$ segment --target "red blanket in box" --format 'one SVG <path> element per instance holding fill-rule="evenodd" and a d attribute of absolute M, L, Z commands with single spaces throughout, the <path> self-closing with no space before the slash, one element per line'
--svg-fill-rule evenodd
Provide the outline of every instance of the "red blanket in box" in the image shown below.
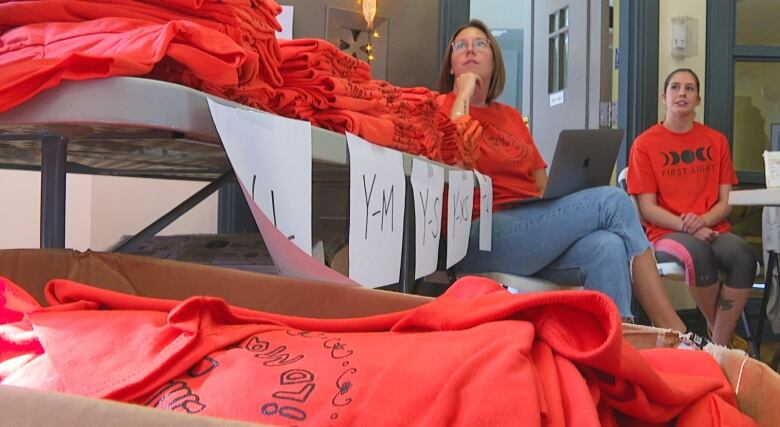
<path fill-rule="evenodd" d="M 46 352 L 11 372 L 7 368 L 2 383 L 131 402 L 177 411 L 287 425 L 619 425 L 753 425 L 751 420 L 737 411 L 733 391 L 712 356 L 699 351 L 663 349 L 638 352 L 622 340 L 618 311 L 605 295 L 586 291 L 553 292 L 528 295 L 510 295 L 491 280 L 471 277 L 458 281 L 443 296 L 423 306 L 401 312 L 356 319 L 314 319 L 285 316 L 232 307 L 217 298 L 195 297 L 182 302 L 129 296 L 60 280 L 51 281 L 45 292 L 52 306 L 29 313 L 25 320 L 14 324 L 16 330 L 32 329 Z"/>

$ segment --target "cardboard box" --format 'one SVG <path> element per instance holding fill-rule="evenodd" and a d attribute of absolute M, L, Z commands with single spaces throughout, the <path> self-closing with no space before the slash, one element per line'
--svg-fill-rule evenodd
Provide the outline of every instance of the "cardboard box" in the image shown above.
<path fill-rule="evenodd" d="M 359 317 L 402 310 L 424 304 L 428 298 L 384 291 L 309 281 L 198 264 L 113 253 L 81 252 L 70 250 L 22 250 L 0 250 L 0 274 L 22 286 L 44 305 L 43 290 L 46 283 L 53 278 L 64 278 L 114 291 L 143 296 L 174 299 L 182 299 L 196 295 L 208 295 L 220 297 L 232 304 L 249 308 L 288 315 L 327 318 Z M 0 386 L 0 425 L 78 427 L 96 425 L 127 426 L 247 426 L 252 424 L 168 412 L 138 406 L 63 394 Z"/>
<path fill-rule="evenodd" d="M 0 424 L 4 426 L 46 426 L 69 427 L 100 426 L 125 427 L 248 427 L 259 425 L 236 421 L 164 411 L 152 408 L 84 397 L 5 386 L 0 386 Z"/>
<path fill-rule="evenodd" d="M 196 295 L 206 295 L 219 297 L 234 305 L 275 313 L 318 318 L 334 318 L 359 317 L 402 310 L 424 304 L 428 298 L 385 291 L 297 279 L 191 263 L 112 253 L 84 252 L 69 250 L 51 250 L 20 249 L 16 250 L 0 250 L 0 275 L 8 278 L 28 290 L 41 304 L 45 304 L 42 291 L 46 283 L 53 278 L 64 278 L 102 288 L 135 295 L 180 300 Z"/>

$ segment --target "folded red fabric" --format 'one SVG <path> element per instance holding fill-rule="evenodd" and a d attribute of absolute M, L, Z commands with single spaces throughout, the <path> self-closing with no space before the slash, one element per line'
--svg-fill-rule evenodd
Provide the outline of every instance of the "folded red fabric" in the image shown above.
<path fill-rule="evenodd" d="M 275 18 L 282 10 L 273 0 L 200 1 L 174 0 L 160 2 L 128 0 L 111 0 L 100 2 L 81 0 L 64 0 L 42 1 L 35 0 L 23 2 L 0 2 L 0 112 L 9 109 L 25 101 L 41 91 L 56 85 L 62 80 L 82 80 L 122 75 L 127 76 L 143 75 L 179 83 L 242 103 L 264 109 L 273 95 L 273 87 L 283 84 L 279 68 L 281 57 L 274 33 L 281 28 Z"/>
<path fill-rule="evenodd" d="M 25 319 L 25 315 L 41 308 L 37 301 L 23 289 L 9 280 L 0 276 L 0 362 L 22 355 L 36 355 L 44 352 L 35 335 L 31 333 L 31 325 Z M 4 377 L 3 369 L 0 367 L 0 380 Z"/>
<path fill-rule="evenodd" d="M 733 392 L 716 362 L 706 352 L 679 350 L 638 352 L 622 340 L 619 315 L 612 302 L 602 294 L 585 291 L 555 292 L 512 296 L 488 279 L 469 277 L 456 282 L 445 295 L 421 307 L 390 314 L 354 319 L 309 319 L 253 311 L 230 306 L 215 298 L 197 297 L 181 302 L 128 296 L 66 281 L 52 281 L 45 292 L 52 307 L 29 313 L 29 318 L 46 353 L 16 370 L 3 383 L 109 398 L 172 410 L 276 424 L 317 425 L 673 425 L 753 425 L 751 420 L 737 411 Z"/>

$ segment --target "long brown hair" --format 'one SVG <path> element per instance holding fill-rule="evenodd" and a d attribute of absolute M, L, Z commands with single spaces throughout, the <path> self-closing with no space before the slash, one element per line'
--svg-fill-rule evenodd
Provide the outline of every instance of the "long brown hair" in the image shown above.
<path fill-rule="evenodd" d="M 454 33 L 451 38 L 442 62 L 439 79 L 439 91 L 442 93 L 447 93 L 453 90 L 455 78 L 451 71 L 452 67 L 452 43 L 460 32 L 468 28 L 475 28 L 483 32 L 488 39 L 493 55 L 493 64 L 494 66 L 486 99 L 487 104 L 491 102 L 501 95 L 505 82 L 505 71 L 504 64 L 498 42 L 492 34 L 486 24 L 480 20 L 476 19 L 472 19 L 466 24 L 458 28 Z"/>

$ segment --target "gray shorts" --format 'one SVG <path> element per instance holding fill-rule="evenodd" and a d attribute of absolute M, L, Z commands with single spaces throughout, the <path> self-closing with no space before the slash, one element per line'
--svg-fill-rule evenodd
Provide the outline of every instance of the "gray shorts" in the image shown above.
<path fill-rule="evenodd" d="M 711 244 L 689 234 L 676 232 L 665 236 L 655 242 L 656 257 L 659 262 L 676 262 L 686 269 L 686 281 L 689 286 L 706 287 L 717 283 L 719 279 L 719 272 L 725 273 L 725 286 L 735 288 L 748 288 L 752 287 L 756 274 L 757 260 L 755 253 L 743 239 L 731 233 L 720 234 Z"/>

